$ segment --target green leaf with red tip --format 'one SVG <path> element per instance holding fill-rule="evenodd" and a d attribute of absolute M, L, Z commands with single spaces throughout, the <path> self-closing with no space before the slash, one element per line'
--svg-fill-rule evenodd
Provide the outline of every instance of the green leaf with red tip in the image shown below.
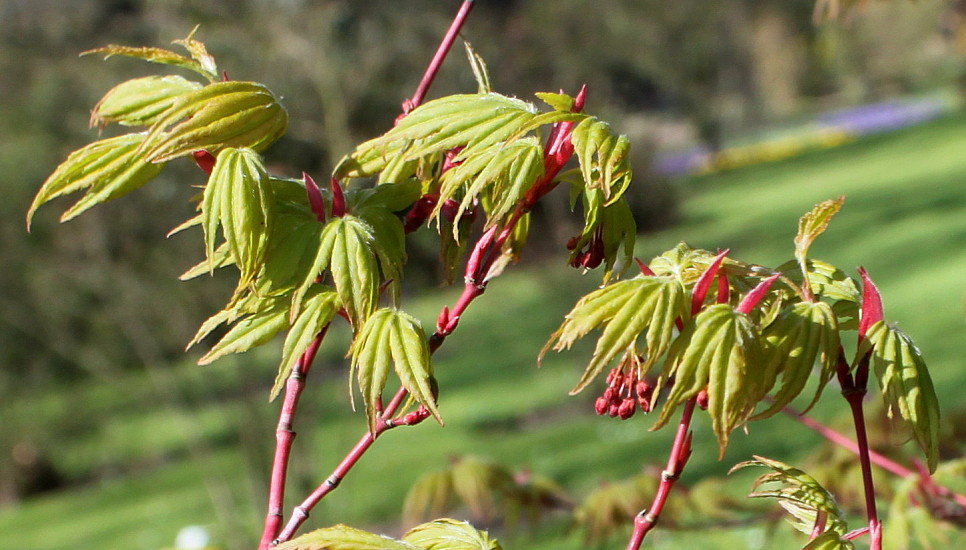
<path fill-rule="evenodd" d="M 316 530 L 305 534 L 272 547 L 276 550 L 420 550 L 420 547 L 407 543 L 344 525 L 340 524 L 334 526 Z"/>
<path fill-rule="evenodd" d="M 61 216 L 62 223 L 72 219 L 95 205 L 115 199 L 143 185 L 155 177 L 164 166 L 144 162 L 138 152 L 145 142 L 145 134 L 129 134 L 94 142 L 69 155 L 66 161 L 59 165 L 42 185 L 28 210 L 26 218 L 28 231 L 35 211 L 42 205 L 58 197 L 80 191 L 86 191 L 84 196 Z"/>
<path fill-rule="evenodd" d="M 576 341 L 598 328 L 603 327 L 591 360 L 580 380 L 570 393 L 577 393 L 585 387 L 612 361 L 628 354 L 644 355 L 644 368 L 652 364 L 667 351 L 672 338 L 675 319 L 685 314 L 685 292 L 679 282 L 669 277 L 640 276 L 633 279 L 618 282 L 595 291 L 580 299 L 557 331 L 553 334 L 541 353 L 541 357 L 550 349 L 558 351 L 570 348 Z"/>
<path fill-rule="evenodd" d="M 766 418 L 781 410 L 800 394 L 812 373 L 817 362 L 819 366 L 817 387 L 813 398 L 806 411 L 818 400 L 825 386 L 835 375 L 840 343 L 837 319 L 830 305 L 824 302 L 799 302 L 783 310 L 775 321 L 767 326 L 763 334 L 766 347 L 764 385 L 769 392 L 780 374 L 781 386 L 774 395 L 770 407 L 754 416 L 753 420 Z"/>
<path fill-rule="evenodd" d="M 755 480 L 748 498 L 774 498 L 791 515 L 790 522 L 797 530 L 812 535 L 817 523 L 824 524 L 823 533 L 831 533 L 838 537 L 845 535 L 848 529 L 842 513 L 835 502 L 834 497 L 811 476 L 801 470 L 778 461 L 755 455 L 754 460 L 739 463 L 732 468 L 731 472 L 751 466 L 763 466 L 772 470 Z M 844 546 L 824 546 L 824 540 L 821 545 L 813 548 L 853 548 L 849 542 Z M 763 485 L 778 485 L 767 490 L 759 490 Z"/>
<path fill-rule="evenodd" d="M 240 271 L 239 287 L 247 286 L 255 277 L 263 263 L 273 220 L 273 195 L 271 183 L 260 156 L 252 150 L 228 148 L 221 151 L 204 190 L 201 206 L 206 249 L 210 270 L 214 269 L 216 243 L 216 235 L 220 227 L 230 254 Z"/>
<path fill-rule="evenodd" d="M 321 285 L 315 285 L 310 290 L 303 303 L 303 307 L 288 331 L 282 350 L 282 358 L 274 384 L 270 394 L 270 400 L 274 399 L 280 392 L 300 356 L 321 331 L 328 325 L 339 310 L 341 306 L 338 295 L 332 288 Z M 286 321 L 288 316 L 286 310 Z"/>
<path fill-rule="evenodd" d="M 432 386 L 432 371 L 428 341 L 418 321 L 404 312 L 385 307 L 372 314 L 358 332 L 351 347 L 351 369 L 355 373 L 365 404 L 370 430 L 375 430 L 382 393 L 387 381 L 390 368 L 395 371 L 403 387 L 442 424 Z"/>
<path fill-rule="evenodd" d="M 425 550 L 502 550 L 500 543 L 496 540 L 489 537 L 488 532 L 477 530 L 467 522 L 450 519 L 440 519 L 414 527 L 403 536 L 402 540 Z"/>
<path fill-rule="evenodd" d="M 573 128 L 571 138 L 575 155 L 578 159 L 585 188 L 601 190 L 605 206 L 611 204 L 620 198 L 630 183 L 632 175 L 628 157 L 630 145 L 626 136 L 614 134 L 609 124 L 594 117 L 586 117 Z"/>
<path fill-rule="evenodd" d="M 730 304 L 714 304 L 704 309 L 688 323 L 670 348 L 659 383 L 664 386 L 673 377 L 674 381 L 654 429 L 661 428 L 669 419 L 671 414 L 678 406 L 707 388 L 708 398 L 708 412 L 722 455 L 726 447 L 730 432 L 746 421 L 764 394 L 764 351 L 758 330 L 748 315 L 737 311 Z"/>
<path fill-rule="evenodd" d="M 863 268 L 859 268 L 858 271 L 862 279 L 862 301 L 860 311 L 860 317 L 858 331 L 860 337 L 864 337 L 871 326 L 883 320 L 883 310 L 881 296 L 876 286 Z"/>
<path fill-rule="evenodd" d="M 939 405 L 932 380 L 920 351 L 905 333 L 880 321 L 870 327 L 866 334 L 866 339 L 872 346 L 871 365 L 877 377 L 888 417 L 899 426 L 910 428 L 915 440 L 926 457 L 929 471 L 933 472 L 937 466 L 940 416 Z"/>
<path fill-rule="evenodd" d="M 179 76 L 169 75 L 167 76 L 151 76 L 127 81 L 110 90 L 92 109 L 90 122 L 91 126 L 103 126 L 113 122 L 126 126 L 150 126 L 169 108 L 175 104 L 182 95 L 200 89 L 202 85 Z"/>
<path fill-rule="evenodd" d="M 180 95 L 177 101 L 158 118 L 151 127 L 143 151 L 146 160 L 150 162 L 160 162 L 187 155 L 201 149 L 214 153 L 225 147 L 251 148 L 257 151 L 263 150 L 279 139 L 287 127 L 288 115 L 272 93 L 263 85 L 251 82 L 229 81 L 210 84 L 198 90 Z"/>

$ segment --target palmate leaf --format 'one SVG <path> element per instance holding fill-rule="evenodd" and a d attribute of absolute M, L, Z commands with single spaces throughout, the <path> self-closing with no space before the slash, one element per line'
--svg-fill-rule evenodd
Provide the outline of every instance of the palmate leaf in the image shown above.
<path fill-rule="evenodd" d="M 273 219 L 273 202 L 272 185 L 259 155 L 251 149 L 226 148 L 220 151 L 204 191 L 201 205 L 202 219 L 209 269 L 214 270 L 216 234 L 220 228 L 228 246 L 228 250 L 241 274 L 239 287 L 245 286 L 252 281 L 263 263 Z"/>
<path fill-rule="evenodd" d="M 483 194 L 487 208 L 487 227 L 497 224 L 503 219 L 543 173 L 543 147 L 534 136 L 514 141 L 508 144 L 498 143 L 467 159 L 459 165 L 443 174 L 441 181 L 440 195 L 434 215 L 438 218 L 443 204 L 448 199 L 461 200 L 455 218 L 456 222 Z"/>
<path fill-rule="evenodd" d="M 127 81 L 113 88 L 96 104 L 91 113 L 90 126 L 104 126 L 109 123 L 115 122 L 125 126 L 151 126 L 163 112 L 176 103 L 181 95 L 198 90 L 202 85 L 179 76 L 170 75 L 166 76 L 151 76 Z"/>
<path fill-rule="evenodd" d="M 496 495 L 507 492 L 508 488 L 515 485 L 510 471 L 501 466 L 483 459 L 472 457 L 465 457 L 455 464 L 451 472 L 454 493 L 469 509 L 471 514 L 475 517 L 488 522 L 497 515 Z"/>
<path fill-rule="evenodd" d="M 929 372 L 919 350 L 907 335 L 898 329 L 880 321 L 872 326 L 865 335 L 872 347 L 871 364 L 878 380 L 888 417 L 900 426 L 908 426 L 925 456 L 930 473 L 935 471 L 938 461 L 939 424 L 940 420 L 939 404 Z"/>
<path fill-rule="evenodd" d="M 433 390 L 432 371 L 428 341 L 418 321 L 404 312 L 389 308 L 383 308 L 372 314 L 358 332 L 351 346 L 351 370 L 356 376 L 365 404 L 370 430 L 374 430 L 378 419 L 378 409 L 390 369 L 394 369 L 403 387 L 442 424 Z"/>
<path fill-rule="evenodd" d="M 332 288 L 321 285 L 315 285 L 309 291 L 303 303 L 303 307 L 289 330 L 283 345 L 282 359 L 279 368 L 273 387 L 270 393 L 270 400 L 274 399 L 279 394 L 299 357 L 320 332 L 328 325 L 339 310 L 341 303 L 336 292 Z M 288 320 L 288 310 L 286 309 L 286 320 Z"/>
<path fill-rule="evenodd" d="M 816 205 L 813 209 L 800 218 L 797 235 L 794 240 L 796 246 L 795 251 L 795 257 L 802 266 L 803 271 L 807 271 L 804 264 L 810 247 L 816 238 L 826 230 L 831 219 L 841 208 L 844 203 L 845 197 L 841 195 L 838 199 L 825 201 Z"/>
<path fill-rule="evenodd" d="M 818 523 L 824 523 L 822 533 L 831 533 L 837 540 L 847 532 L 847 525 L 832 495 L 811 476 L 801 470 L 778 461 L 755 455 L 754 460 L 739 463 L 732 468 L 731 472 L 750 466 L 763 466 L 773 470 L 756 479 L 748 496 L 752 498 L 774 498 L 793 517 L 789 520 L 797 530 L 810 535 Z M 829 535 L 814 546 L 808 546 L 804 548 L 831 548 L 852 549 L 852 544 L 842 540 L 839 546 L 831 545 L 835 540 Z M 758 490 L 766 484 L 778 484 L 778 487 L 766 490 Z"/>
<path fill-rule="evenodd" d="M 420 550 L 420 547 L 384 536 L 368 532 L 345 525 L 340 524 L 310 532 L 289 541 L 272 547 L 278 550 Z"/>
<path fill-rule="evenodd" d="M 410 530 L 403 536 L 402 540 L 425 550 L 502 550 L 500 543 L 496 540 L 490 538 L 487 532 L 477 530 L 467 522 L 444 518 L 420 525 Z"/>
<path fill-rule="evenodd" d="M 64 222 L 72 219 L 93 206 L 119 197 L 143 185 L 155 177 L 162 169 L 163 165 L 144 162 L 137 152 L 146 139 L 145 134 L 130 134 L 94 142 L 72 153 L 55 170 L 42 185 L 28 210 L 26 218 L 28 231 L 35 211 L 42 205 L 58 197 L 86 189 L 85 195 L 61 216 L 60 221 Z"/>
<path fill-rule="evenodd" d="M 805 412 L 818 400 L 826 384 L 834 376 L 840 343 L 836 315 L 826 302 L 798 302 L 781 312 L 776 320 L 765 328 L 763 336 L 766 344 L 764 385 L 769 391 L 780 374 L 782 378 L 781 388 L 774 394 L 772 405 L 767 409 L 755 415 L 753 419 L 763 419 L 775 414 L 797 397 L 804 388 L 816 362 L 819 363 L 818 383 L 814 397 Z"/>
<path fill-rule="evenodd" d="M 571 137 L 575 155 L 578 159 L 585 186 L 590 189 L 600 190 L 604 199 L 604 205 L 608 205 L 620 198 L 630 183 L 632 176 L 628 156 L 630 144 L 626 136 L 614 134 L 609 125 L 595 117 L 586 117 L 573 128 Z"/>
<path fill-rule="evenodd" d="M 691 320 L 671 346 L 658 386 L 664 386 L 673 376 L 674 381 L 658 420 L 652 429 L 657 429 L 664 425 L 677 407 L 706 388 L 708 393 L 708 411 L 722 456 L 727 445 L 730 432 L 736 427 L 744 423 L 764 394 L 764 355 L 760 334 L 748 315 L 738 312 L 730 304 L 716 304 L 706 308 Z"/>
<path fill-rule="evenodd" d="M 293 295 L 292 316 L 298 315 L 305 295 L 320 273 L 326 270 L 331 272 L 333 282 L 352 325 L 357 331 L 376 308 L 379 281 L 378 262 L 373 247 L 376 240 L 372 227 L 361 218 L 348 214 L 342 217 L 330 218 L 320 233 L 315 256 L 311 268 Z"/>
<path fill-rule="evenodd" d="M 549 348 L 558 351 L 570 348 L 574 342 L 600 326 L 605 326 L 599 338 L 591 360 L 580 380 L 572 390 L 572 394 L 579 392 L 585 387 L 612 361 L 627 354 L 643 354 L 645 358 L 644 365 L 650 365 L 668 349 L 673 333 L 675 318 L 684 315 L 685 299 L 683 287 L 674 278 L 641 276 L 615 283 L 593 292 L 580 299 L 560 327 L 551 337 L 541 352 L 541 358 Z M 638 350 L 638 341 L 644 332 L 644 347 Z"/>
<path fill-rule="evenodd" d="M 813 295 L 819 298 L 825 298 L 835 301 L 850 302 L 856 304 L 860 303 L 861 295 L 858 287 L 853 279 L 840 269 L 823 261 L 814 259 L 807 259 L 805 268 L 809 275 L 809 284 Z M 794 259 L 775 268 L 775 271 L 784 273 L 787 278 L 796 284 L 803 285 L 804 281 L 801 270 L 794 269 L 797 264 Z"/>
<path fill-rule="evenodd" d="M 532 128 L 528 125 L 539 114 L 534 106 L 521 100 L 493 93 L 453 95 L 427 102 L 403 117 L 394 128 L 382 136 L 359 145 L 355 151 L 340 162 L 334 173 L 336 178 L 372 176 L 382 171 L 399 155 L 408 161 L 444 152 L 459 146 L 465 147 L 456 160 L 464 160 L 493 145 L 523 135 Z"/>
<path fill-rule="evenodd" d="M 213 153 L 224 147 L 251 148 L 259 152 L 273 143 L 286 131 L 288 114 L 272 93 L 261 84 L 251 82 L 229 81 L 210 84 L 198 90 L 180 95 L 177 101 L 158 118 L 148 131 L 148 137 L 142 151 L 149 162 L 162 162 L 203 149 Z"/>
<path fill-rule="evenodd" d="M 584 226 L 574 245 L 570 260 L 573 265 L 576 257 L 593 241 L 599 238 L 603 251 L 603 263 L 605 267 L 603 278 L 605 284 L 616 278 L 629 264 L 632 257 L 637 234 L 636 223 L 627 203 L 622 198 L 607 205 L 602 191 L 598 189 L 585 188 L 578 192 L 582 197 L 582 205 L 584 216 Z"/>

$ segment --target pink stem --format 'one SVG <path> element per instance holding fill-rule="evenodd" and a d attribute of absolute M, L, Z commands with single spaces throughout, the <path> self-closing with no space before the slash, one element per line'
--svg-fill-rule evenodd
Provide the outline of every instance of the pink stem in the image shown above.
<path fill-rule="evenodd" d="M 668 460 L 666 469 L 662 472 L 660 485 L 650 507 L 638 513 L 635 518 L 633 531 L 627 546 L 627 550 L 638 550 L 641 545 L 646 534 L 656 525 L 670 492 L 681 473 L 691 453 L 691 439 L 690 424 L 697 399 L 693 398 L 686 401 Z"/>
<path fill-rule="evenodd" d="M 285 394 L 276 431 L 276 447 L 271 475 L 268 508 L 262 536 L 259 545 L 260 550 L 267 549 L 273 542 L 281 527 L 283 519 L 284 492 L 290 453 L 296 433 L 293 429 L 293 419 L 300 395 L 304 387 L 306 376 L 328 328 L 328 324 L 310 344 L 297 361 L 286 383 Z"/>
<path fill-rule="evenodd" d="M 465 0 L 462 4 L 459 11 L 456 15 L 421 80 L 413 96 L 404 105 L 404 114 L 421 104 L 424 99 L 442 64 L 474 5 L 474 0 Z"/>

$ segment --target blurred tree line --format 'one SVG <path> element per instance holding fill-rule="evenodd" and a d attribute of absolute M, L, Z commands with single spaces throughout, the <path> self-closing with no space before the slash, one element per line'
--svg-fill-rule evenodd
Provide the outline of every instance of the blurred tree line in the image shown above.
<path fill-rule="evenodd" d="M 196 235 L 162 236 L 192 214 L 191 198 L 205 178 L 192 166 L 170 167 L 158 182 L 60 227 L 57 206 L 41 209 L 30 235 L 24 232 L 23 215 L 41 181 L 72 151 L 93 139 L 86 112 L 119 81 L 151 72 L 135 60 L 76 58 L 80 51 L 108 44 L 163 46 L 201 25 L 198 35 L 232 79 L 262 81 L 283 97 L 292 117 L 288 136 L 268 153 L 274 172 L 297 177 L 303 169 L 319 178 L 354 144 L 387 129 L 399 112 L 401 101 L 412 91 L 459 2 L 448 0 L 6 0 L 0 4 L 0 187 L 0 248 L 5 267 L 0 272 L 0 400 L 23 389 L 175 361 L 199 323 L 222 305 L 231 288 L 218 278 L 179 284 L 176 277 L 203 256 Z M 496 90 L 526 98 L 541 90 L 574 92 L 584 83 L 590 84 L 589 110 L 617 122 L 631 138 L 639 181 L 633 201 L 642 230 L 674 223 L 674 186 L 648 173 L 654 150 L 692 142 L 719 147 L 733 138 L 791 116 L 954 84 L 963 74 L 960 55 L 966 48 L 960 22 L 964 2 L 869 3 L 861 15 L 816 25 L 812 21 L 813 2 L 802 0 L 735 0 L 727 2 L 644 0 L 479 0 L 464 35 L 488 62 Z M 472 74 L 460 55 L 452 55 L 431 95 L 475 91 Z M 572 228 L 542 224 L 538 229 L 552 235 L 559 254 Z M 19 421 L 4 419 L 0 450 L 12 449 Z M 434 251 L 428 242 L 414 253 L 432 271 Z M 555 209 L 567 209 L 562 193 Z"/>

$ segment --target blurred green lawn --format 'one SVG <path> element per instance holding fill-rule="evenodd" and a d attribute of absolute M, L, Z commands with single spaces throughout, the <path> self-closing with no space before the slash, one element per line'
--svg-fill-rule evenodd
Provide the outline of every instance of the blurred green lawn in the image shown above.
<path fill-rule="evenodd" d="M 262 475 L 274 438 L 275 405 L 266 404 L 277 346 L 203 368 L 187 364 L 87 382 L 41 395 L 24 394 L 0 408 L 13 425 L 45 430 L 55 466 L 71 476 L 99 472 L 82 487 L 37 498 L 0 512 L 0 548 L 155 549 L 172 545 L 179 528 L 196 523 L 210 527 L 218 544 L 255 540 L 263 514 Z M 846 205 L 811 253 L 852 273 L 857 265 L 866 267 L 884 295 L 886 318 L 897 322 L 920 344 L 933 375 L 944 411 L 963 407 L 964 292 L 966 281 L 966 116 L 956 116 L 915 128 L 784 161 L 681 181 L 682 225 L 641 239 L 638 254 L 647 259 L 682 240 L 709 249 L 729 247 L 734 258 L 774 266 L 790 258 L 798 217 L 819 201 L 846 194 Z M 523 266 L 494 281 L 436 357 L 445 429 L 430 422 L 386 434 L 341 486 L 312 513 L 308 526 L 347 523 L 392 531 L 406 489 L 423 470 L 444 468 L 451 455 L 475 454 L 554 478 L 580 496 L 602 481 L 634 475 L 643 464 L 664 462 L 670 431 L 648 432 L 649 418 L 620 422 L 592 415 L 593 390 L 573 398 L 566 396 L 587 357 L 587 348 L 548 357 L 538 371 L 534 357 L 577 297 L 596 286 L 596 274 L 582 276 L 557 264 Z M 312 371 L 297 428 L 298 476 L 320 482 L 365 429 L 362 416 L 351 412 L 346 393 L 345 362 L 333 344 Z M 698 422 L 695 453 L 682 483 L 691 483 L 705 475 L 720 475 L 752 453 L 793 462 L 820 441 L 795 423 L 779 418 L 752 425 L 748 437 L 738 432 L 721 463 L 706 423 Z M 648 548 L 761 548 L 762 529 L 747 527 L 728 531 L 658 532 Z M 559 520 L 540 529 L 534 538 L 506 539 L 506 548 L 577 549 L 585 546 Z M 406 306 L 430 327 L 441 304 L 452 303 L 455 291 L 415 299 Z M 828 420 L 843 409 L 843 402 L 829 391 L 815 414 Z M 783 526 L 776 547 L 793 547 L 791 529 Z M 746 476 L 730 483 L 728 491 L 740 494 L 748 489 Z M 311 487 L 291 487 L 288 508 Z"/>

